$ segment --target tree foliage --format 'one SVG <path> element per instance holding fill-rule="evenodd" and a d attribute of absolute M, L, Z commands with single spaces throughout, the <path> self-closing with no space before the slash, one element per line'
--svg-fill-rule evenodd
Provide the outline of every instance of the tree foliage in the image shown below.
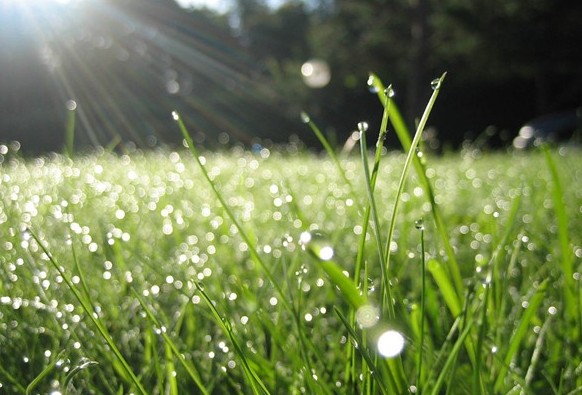
<path fill-rule="evenodd" d="M 432 119 L 442 138 L 456 144 L 468 130 L 479 133 L 491 124 L 511 131 L 538 114 L 582 105 L 582 56 L 577 46 L 582 40 L 582 3 L 568 0 L 538 0 L 525 2 L 518 0 L 289 0 L 276 9 L 263 0 L 236 0 L 231 14 L 218 15 L 209 10 L 183 10 L 172 0 L 103 0 L 84 3 L 84 11 L 67 20 L 72 8 L 58 16 L 43 14 L 41 9 L 23 13 L 10 0 L 0 0 L 0 42 L 4 51 L 0 61 L 0 140 L 20 139 L 37 134 L 39 128 L 49 129 L 51 148 L 59 145 L 64 122 L 64 101 L 78 99 L 81 117 L 79 140 L 94 144 L 105 144 L 117 137 L 142 144 L 148 135 L 170 142 L 173 131 L 168 131 L 168 113 L 177 108 L 196 125 L 196 131 L 212 141 L 222 132 L 232 136 L 232 140 L 250 144 L 258 137 L 283 141 L 296 132 L 309 139 L 297 116 L 302 109 L 316 117 L 323 128 L 340 139 L 347 137 L 358 122 L 366 118 L 374 127 L 379 113 L 377 99 L 366 91 L 368 72 L 376 72 L 385 82 L 393 84 L 409 125 L 413 125 L 430 93 L 429 81 L 448 70 L 447 86 Z M 315 58 L 327 62 L 331 71 L 331 82 L 323 88 L 311 89 L 303 83 L 300 70 L 303 62 Z M 30 141 L 43 141 L 31 136 Z"/>

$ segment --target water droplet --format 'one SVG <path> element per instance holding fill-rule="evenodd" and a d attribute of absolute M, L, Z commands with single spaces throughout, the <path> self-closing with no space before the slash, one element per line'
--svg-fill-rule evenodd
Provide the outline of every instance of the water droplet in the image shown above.
<path fill-rule="evenodd" d="M 76 110 L 77 106 L 77 105 L 76 101 L 72 100 L 68 100 L 66 103 L 66 106 L 67 110 L 72 111 Z"/>
<path fill-rule="evenodd" d="M 177 111 L 173 111 L 172 114 L 172 118 L 176 121 L 177 121 L 181 118 L 180 117 Z"/>
<path fill-rule="evenodd" d="M 436 78 L 431 81 L 431 87 L 433 90 L 437 90 L 440 89 L 441 81 L 441 79 L 440 78 Z"/>
<path fill-rule="evenodd" d="M 379 351 L 380 355 L 385 357 L 390 358 L 397 356 L 401 353 L 404 347 L 405 341 L 404 336 L 400 332 L 391 329 L 384 332 L 379 336 L 377 343 L 378 353 Z"/>
<path fill-rule="evenodd" d="M 368 88 L 370 92 L 375 94 L 379 92 L 379 90 L 377 86 L 375 84 L 375 79 L 373 75 L 370 75 L 367 81 Z"/>
<path fill-rule="evenodd" d="M 558 311 L 556 307 L 552 306 L 551 305 L 548 309 L 548 313 L 551 315 L 553 315 L 557 314 Z"/>
<path fill-rule="evenodd" d="M 364 133 L 368 130 L 369 126 L 367 122 L 363 121 L 361 122 L 359 122 L 357 126 L 360 133 Z"/>
<path fill-rule="evenodd" d="M 385 95 L 389 98 L 393 98 L 395 96 L 395 92 L 391 85 L 389 85 L 384 91 Z"/>
<path fill-rule="evenodd" d="M 422 218 L 415 221 L 415 225 L 416 229 L 420 230 L 424 230 L 424 222 Z"/>
<path fill-rule="evenodd" d="M 334 250 L 331 244 L 327 238 L 322 235 L 318 233 L 303 232 L 300 236 L 299 241 L 301 245 L 303 250 L 308 251 L 321 260 L 327 261 L 332 259 L 334 255 Z"/>
<path fill-rule="evenodd" d="M 307 124 L 308 123 L 311 121 L 310 116 L 305 112 L 301 112 L 300 117 L 302 122 Z"/>

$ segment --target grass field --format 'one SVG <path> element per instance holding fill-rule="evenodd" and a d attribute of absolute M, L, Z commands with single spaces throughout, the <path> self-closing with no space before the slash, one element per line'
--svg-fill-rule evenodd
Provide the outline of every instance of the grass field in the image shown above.
<path fill-rule="evenodd" d="M 305 113 L 302 117 L 326 147 L 326 156 L 290 147 L 252 152 L 237 147 L 221 152 L 198 152 L 178 114 L 173 114 L 189 149 L 114 154 L 101 149 L 87 155 L 73 155 L 73 128 L 69 128 L 67 154 L 25 159 L 12 147 L 0 145 L 0 393 L 13 394 L 359 394 L 582 394 L 582 273 L 582 158 L 579 148 L 540 149 L 528 152 L 486 153 L 470 146 L 457 153 L 435 156 L 418 149 L 422 130 L 444 76 L 432 82 L 434 93 L 413 137 L 406 131 L 394 107 L 389 120 L 407 153 L 385 151 L 379 143 L 374 153 L 361 149 L 361 154 L 337 156 Z M 386 99 L 382 130 L 386 130 L 391 92 L 378 85 L 379 99 Z M 361 146 L 366 147 L 367 124 L 359 123 Z"/>
<path fill-rule="evenodd" d="M 415 390 L 429 393 L 519 393 L 578 393 L 582 387 L 580 304 L 582 173 L 581 153 L 573 148 L 550 152 L 562 191 L 556 196 L 557 185 L 543 153 L 480 154 L 476 151 L 422 159 L 463 279 L 461 296 L 447 270 L 449 259 L 436 229 L 430 200 L 413 171 L 403 191 L 386 274 L 394 304 L 382 303 L 384 282 L 373 226 L 367 228 L 359 274 L 354 274 L 368 199 L 361 160 L 356 156 L 340 159 L 343 176 L 330 158 L 306 153 L 262 152 L 263 156 L 236 149 L 222 153 L 204 153 L 205 169 L 234 216 L 239 230 L 222 206 L 189 151 L 162 151 L 119 156 L 100 152 L 73 160 L 58 155 L 26 160 L 5 152 L 0 185 L 0 361 L 0 393 L 35 393 L 140 393 L 139 385 L 147 393 L 376 393 Z M 382 158 L 374 192 L 380 235 L 385 238 L 390 224 L 404 155 L 390 152 Z M 378 328 L 391 328 L 405 336 L 404 351 L 392 360 L 379 356 L 375 335 Z M 363 310 L 322 263 L 347 272 L 367 301 Z M 306 253 L 299 240 L 306 231 L 318 245 L 333 248 L 333 258 Z M 353 316 L 358 307 L 363 316 L 376 324 L 371 329 Z M 422 271 L 423 249 L 427 271 Z"/>

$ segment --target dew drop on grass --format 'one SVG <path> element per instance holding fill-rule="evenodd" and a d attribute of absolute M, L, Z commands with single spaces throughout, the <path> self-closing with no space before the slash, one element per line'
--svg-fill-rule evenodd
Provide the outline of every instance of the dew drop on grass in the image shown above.
<path fill-rule="evenodd" d="M 76 110 L 77 106 L 77 105 L 76 101 L 72 100 L 68 100 L 66 103 L 66 106 L 67 110 L 72 111 Z"/>
<path fill-rule="evenodd" d="M 382 333 L 379 337 L 377 342 L 377 346 L 379 354 L 384 357 L 390 358 L 398 356 L 402 351 L 404 347 L 405 341 L 404 336 L 399 332 L 395 330 L 391 329 Z"/>
<path fill-rule="evenodd" d="M 300 117 L 302 122 L 306 124 L 310 122 L 311 120 L 309 115 L 305 112 L 301 112 Z"/>
<path fill-rule="evenodd" d="M 318 233 L 303 232 L 300 236 L 299 242 L 303 250 L 311 253 L 315 256 L 321 260 L 326 261 L 331 260 L 334 255 L 334 250 L 329 240 L 322 235 Z"/>
<path fill-rule="evenodd" d="M 358 130 L 360 133 L 364 133 L 368 130 L 369 126 L 368 122 L 362 121 L 357 124 Z"/>
<path fill-rule="evenodd" d="M 441 81 L 441 79 L 440 78 L 436 78 L 431 81 L 431 88 L 434 90 L 440 89 Z"/>
<path fill-rule="evenodd" d="M 181 118 L 180 117 L 177 111 L 173 111 L 172 114 L 172 118 L 176 121 L 177 121 Z"/>
<path fill-rule="evenodd" d="M 558 310 L 557 309 L 556 307 L 552 306 L 551 305 L 548 309 L 548 313 L 551 315 L 556 315 Z"/>
<path fill-rule="evenodd" d="M 378 87 L 374 84 L 374 76 L 372 75 L 370 75 L 367 81 L 368 88 L 370 92 L 371 93 L 375 94 L 379 92 L 379 91 Z"/>
<path fill-rule="evenodd" d="M 384 90 L 385 95 L 389 98 L 393 98 L 395 96 L 395 92 L 391 85 Z"/>
<path fill-rule="evenodd" d="M 416 229 L 420 230 L 424 230 L 424 223 L 423 219 L 420 219 L 415 221 L 415 225 Z"/>

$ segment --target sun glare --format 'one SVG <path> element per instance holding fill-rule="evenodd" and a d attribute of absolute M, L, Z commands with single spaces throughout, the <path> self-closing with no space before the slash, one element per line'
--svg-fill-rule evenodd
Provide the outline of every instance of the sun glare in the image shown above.
<path fill-rule="evenodd" d="M 33 96 L 40 91 L 46 94 L 33 105 L 51 114 L 67 111 L 66 103 L 76 103 L 75 145 L 107 146 L 117 141 L 129 141 L 140 147 L 153 146 L 150 142 L 174 139 L 173 131 L 168 131 L 168 122 L 174 109 L 195 122 L 201 130 L 218 131 L 214 133 L 199 132 L 201 138 L 216 139 L 219 130 L 244 143 L 250 143 L 256 130 L 260 129 L 266 108 L 275 108 L 278 104 L 271 100 L 270 89 L 257 74 L 237 36 L 224 26 L 202 13 L 183 11 L 178 5 L 195 7 L 203 4 L 212 9 L 233 3 L 226 0 L 200 0 L 176 1 L 176 8 L 163 1 L 147 0 L 118 1 L 114 0 L 0 0 L 0 47 L 11 56 L 0 57 L 3 75 L 10 75 L 11 86 L 15 96 L 10 99 L 10 114 L 16 121 L 24 116 Z M 60 119 L 55 118 L 51 127 L 58 131 Z M 231 106 L 231 102 L 244 102 L 245 106 Z M 330 257 L 331 250 L 325 250 L 326 256 Z"/>

